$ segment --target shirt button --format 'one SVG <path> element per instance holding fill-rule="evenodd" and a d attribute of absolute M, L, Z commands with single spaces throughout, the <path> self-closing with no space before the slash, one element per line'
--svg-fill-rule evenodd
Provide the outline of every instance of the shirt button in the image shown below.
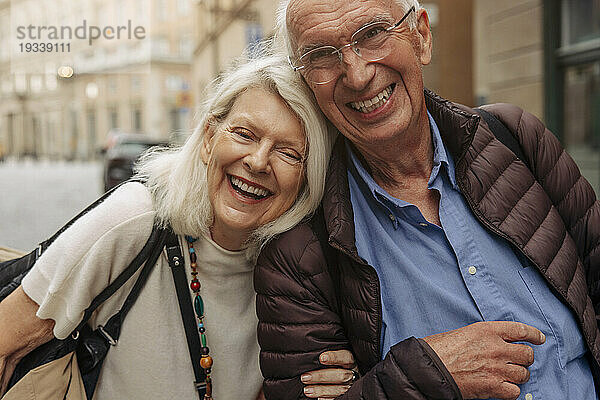
<path fill-rule="evenodd" d="M 478 269 L 474 266 L 470 266 L 468 269 L 469 274 L 474 275 L 476 274 L 477 270 Z M 527 400 L 532 400 L 530 399 L 529 399 Z"/>
<path fill-rule="evenodd" d="M 533 399 L 533 395 L 531 393 L 527 393 L 525 396 L 525 400 L 531 400 Z"/>

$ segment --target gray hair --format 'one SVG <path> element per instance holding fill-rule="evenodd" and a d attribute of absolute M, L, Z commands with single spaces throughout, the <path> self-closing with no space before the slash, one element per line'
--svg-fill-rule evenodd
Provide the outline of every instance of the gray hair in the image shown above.
<path fill-rule="evenodd" d="M 136 176 L 146 180 L 146 185 L 151 192 L 158 222 L 163 226 L 170 225 L 175 233 L 196 236 L 209 234 L 209 228 L 213 221 L 213 214 L 208 193 L 206 178 L 206 167 L 202 161 L 200 153 L 207 124 L 226 118 L 240 94 L 251 88 L 261 88 L 278 95 L 284 100 L 299 119 L 303 127 L 308 146 L 304 172 L 305 182 L 291 208 L 277 218 L 254 231 L 246 244 L 247 259 L 254 261 L 262 247 L 275 236 L 292 228 L 317 209 L 323 194 L 327 167 L 336 132 L 327 125 L 310 91 L 292 70 L 283 56 L 267 55 L 251 61 L 241 60 L 214 82 L 212 94 L 206 100 L 199 115 L 199 123 L 184 145 L 179 148 L 153 150 L 145 154 L 136 166 Z"/>
<path fill-rule="evenodd" d="M 296 50 L 292 42 L 292 39 L 287 26 L 287 9 L 291 0 L 280 0 L 276 14 L 276 43 L 280 48 L 280 50 L 287 54 L 293 59 L 299 56 L 295 52 Z M 420 11 L 421 7 L 418 0 L 394 0 L 396 4 L 400 6 L 403 12 L 408 12 L 409 9 L 414 6 L 416 11 Z M 407 24 L 411 30 L 415 29 L 417 25 L 417 13 L 415 12 L 407 18 Z"/>

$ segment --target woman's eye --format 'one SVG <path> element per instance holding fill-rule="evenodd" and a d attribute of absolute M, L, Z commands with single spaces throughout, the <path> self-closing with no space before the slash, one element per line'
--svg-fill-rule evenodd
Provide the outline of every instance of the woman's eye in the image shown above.
<path fill-rule="evenodd" d="M 290 161 L 297 162 L 301 161 L 302 159 L 301 155 L 294 151 L 288 150 L 278 150 L 279 154 L 283 155 L 282 156 Z"/>
<path fill-rule="evenodd" d="M 232 129 L 231 132 L 244 139 L 248 140 L 252 140 L 253 138 L 253 136 L 251 132 L 243 129 Z"/>

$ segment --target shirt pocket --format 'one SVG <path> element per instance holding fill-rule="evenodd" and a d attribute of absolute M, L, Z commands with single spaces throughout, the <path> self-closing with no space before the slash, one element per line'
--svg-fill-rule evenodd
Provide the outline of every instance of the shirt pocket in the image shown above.
<path fill-rule="evenodd" d="M 550 330 L 557 341 L 558 347 L 559 364 L 563 369 L 571 361 L 580 358 L 586 353 L 587 349 L 577 322 L 573 314 L 568 307 L 559 300 L 553 293 L 543 277 L 535 267 L 530 266 L 519 269 L 519 273 L 538 307 L 543 317 L 549 326 Z"/>

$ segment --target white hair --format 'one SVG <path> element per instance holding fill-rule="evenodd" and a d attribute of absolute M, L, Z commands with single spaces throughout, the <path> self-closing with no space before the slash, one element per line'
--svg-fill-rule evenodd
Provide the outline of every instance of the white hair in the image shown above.
<path fill-rule="evenodd" d="M 292 0 L 280 0 L 276 14 L 276 36 L 275 40 L 281 51 L 285 52 L 293 60 L 301 55 L 296 54 L 296 50 L 291 37 L 287 24 L 287 10 L 289 5 Z M 419 11 L 421 7 L 418 0 L 393 0 L 404 12 L 408 12 L 411 7 L 415 6 L 415 11 Z M 417 12 L 414 12 L 408 17 L 406 21 L 410 29 L 413 30 L 417 27 Z"/>
<path fill-rule="evenodd" d="M 310 91 L 288 64 L 284 56 L 267 55 L 251 61 L 241 60 L 214 82 L 212 94 L 207 98 L 200 113 L 198 125 L 182 147 L 149 151 L 136 166 L 136 176 L 145 180 L 152 195 L 158 222 L 163 226 L 170 225 L 175 233 L 196 236 L 209 233 L 209 229 L 213 222 L 213 214 L 207 188 L 206 167 L 202 161 L 200 153 L 206 128 L 209 124 L 221 121 L 226 118 L 240 94 L 251 88 L 261 88 L 278 95 L 286 102 L 302 124 L 308 147 L 304 169 L 305 181 L 293 205 L 278 218 L 256 229 L 246 243 L 246 253 L 249 260 L 255 260 L 261 248 L 273 237 L 292 228 L 316 210 L 321 200 L 324 190 L 326 172 L 335 136 L 335 130 L 327 125 Z"/>

